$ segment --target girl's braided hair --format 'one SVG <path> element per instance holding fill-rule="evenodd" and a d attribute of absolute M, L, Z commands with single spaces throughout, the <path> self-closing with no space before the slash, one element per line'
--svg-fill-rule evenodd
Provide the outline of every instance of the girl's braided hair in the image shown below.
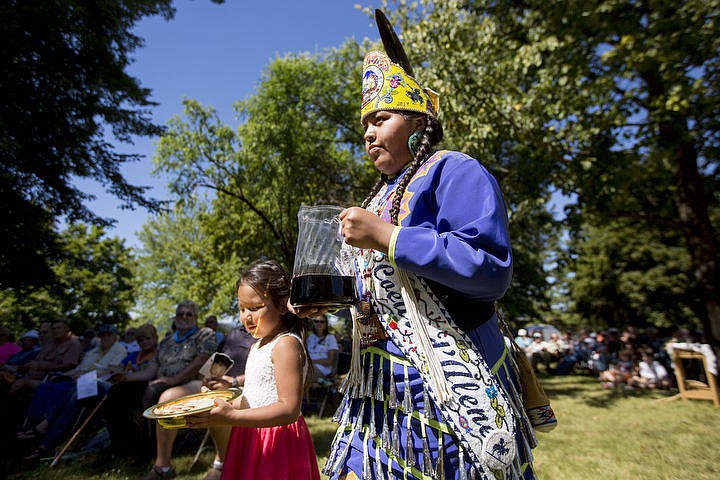
<path fill-rule="evenodd" d="M 442 126 L 438 119 L 432 116 L 425 116 L 426 120 L 426 124 L 420 140 L 420 144 L 417 152 L 414 158 L 409 164 L 396 188 L 390 212 L 391 222 L 394 225 L 398 225 L 398 218 L 401 201 L 405 190 L 409 182 L 419 168 L 430 156 L 433 152 L 432 147 L 440 142 L 443 137 L 443 131 Z M 361 204 L 362 208 L 366 208 L 370 202 L 387 181 L 389 177 L 385 174 L 381 174 L 381 176 L 372 188 L 369 194 Z M 408 120 L 422 116 L 423 114 L 411 112 L 402 112 L 402 115 Z"/>

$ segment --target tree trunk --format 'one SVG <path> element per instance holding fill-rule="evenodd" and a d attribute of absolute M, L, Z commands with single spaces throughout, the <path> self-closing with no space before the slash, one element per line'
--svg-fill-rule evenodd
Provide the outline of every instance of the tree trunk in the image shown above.
<path fill-rule="evenodd" d="M 689 134 L 688 118 L 682 114 L 670 115 L 668 111 L 663 111 L 658 118 L 658 147 L 660 152 L 669 163 L 676 184 L 675 201 L 679 219 L 691 258 L 699 296 L 705 311 L 702 315 L 704 334 L 708 343 L 720 348 L 720 319 L 719 286 L 720 274 L 718 262 L 718 246 L 708 212 L 708 198 L 704 191 L 698 167 L 698 154 Z M 647 66 L 639 72 L 641 77 L 646 83 L 648 90 L 647 106 L 667 96 L 668 89 L 660 74 L 659 65 Z M 651 119 L 657 113 L 650 111 L 649 115 Z"/>
<path fill-rule="evenodd" d="M 673 121 L 660 122 L 660 146 L 667 154 L 676 182 L 675 201 L 684 236 L 691 256 L 699 294 L 705 310 L 702 320 L 707 341 L 716 347 L 720 346 L 720 294 L 718 286 L 720 278 L 718 267 L 718 247 L 708 212 L 708 201 L 703 189 L 697 165 L 697 152 L 687 136 L 687 125 L 685 119 L 678 118 Z"/>

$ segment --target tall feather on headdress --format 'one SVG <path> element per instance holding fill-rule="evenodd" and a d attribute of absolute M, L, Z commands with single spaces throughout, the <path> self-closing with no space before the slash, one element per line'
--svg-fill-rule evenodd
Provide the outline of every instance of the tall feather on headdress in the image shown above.
<path fill-rule="evenodd" d="M 413 70 L 408 58 L 403 47 L 390 22 L 384 13 L 379 9 L 375 9 L 375 18 L 383 45 L 386 52 L 391 61 L 402 67 L 405 72 L 410 76 L 414 76 Z"/>
<path fill-rule="evenodd" d="M 439 95 L 430 88 L 422 86 L 414 77 L 414 72 L 403 47 L 391 24 L 385 14 L 381 10 L 375 9 L 375 17 L 385 52 L 375 51 L 367 53 L 363 62 L 363 82 L 361 112 L 361 120 L 371 113 L 382 110 L 412 111 L 437 117 L 439 109 Z"/>

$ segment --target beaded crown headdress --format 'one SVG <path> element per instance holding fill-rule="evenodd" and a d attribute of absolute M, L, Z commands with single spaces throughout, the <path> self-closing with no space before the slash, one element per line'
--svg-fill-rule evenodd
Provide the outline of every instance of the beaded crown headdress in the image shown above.
<path fill-rule="evenodd" d="M 383 110 L 412 111 L 437 116 L 439 108 L 439 95 L 429 88 L 422 87 L 413 76 L 413 70 L 401 43 L 388 19 L 381 10 L 375 9 L 375 16 L 379 31 L 386 53 L 378 51 L 369 52 L 365 57 L 363 64 L 362 91 L 361 121 L 370 113 Z"/>

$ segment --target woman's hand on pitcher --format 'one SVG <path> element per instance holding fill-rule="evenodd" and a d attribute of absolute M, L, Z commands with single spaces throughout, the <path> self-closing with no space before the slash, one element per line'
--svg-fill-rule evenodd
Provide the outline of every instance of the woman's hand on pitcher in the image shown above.
<path fill-rule="evenodd" d="M 342 211 L 339 216 L 342 227 L 342 232 L 345 242 L 357 248 L 372 249 L 380 251 L 384 253 L 388 252 L 390 240 L 395 226 L 383 220 L 376 215 L 360 207 L 352 207 Z"/>

